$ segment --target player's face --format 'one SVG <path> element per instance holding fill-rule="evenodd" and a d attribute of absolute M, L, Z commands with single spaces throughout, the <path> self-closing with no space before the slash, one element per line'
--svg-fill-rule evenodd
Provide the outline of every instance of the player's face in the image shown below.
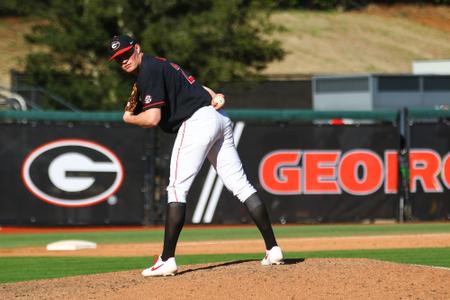
<path fill-rule="evenodd" d="M 120 65 L 122 70 L 128 73 L 130 73 L 136 70 L 139 65 L 138 56 L 138 46 L 136 46 L 124 53 L 115 58 L 115 61 Z"/>

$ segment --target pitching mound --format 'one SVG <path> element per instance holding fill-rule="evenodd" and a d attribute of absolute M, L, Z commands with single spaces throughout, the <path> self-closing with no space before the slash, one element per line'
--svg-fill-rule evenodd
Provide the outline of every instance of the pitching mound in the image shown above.
<path fill-rule="evenodd" d="M 351 299 L 404 299 L 450 299 L 450 269 L 406 265 L 363 259 L 300 259 L 289 259 L 285 265 L 265 267 L 261 266 L 258 261 L 240 261 L 188 266 L 180 266 L 179 275 L 172 277 L 142 278 L 139 270 L 63 278 L 59 279 L 32 281 L 0 285 L 0 293 L 3 299 L 118 299 L 289 299 L 321 299 L 328 298 Z"/>

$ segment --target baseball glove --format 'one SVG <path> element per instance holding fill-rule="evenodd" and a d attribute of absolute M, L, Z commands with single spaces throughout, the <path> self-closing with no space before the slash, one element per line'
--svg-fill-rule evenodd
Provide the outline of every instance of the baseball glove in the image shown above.
<path fill-rule="evenodd" d="M 139 103 L 138 97 L 139 98 L 138 88 L 136 83 L 135 82 L 132 88 L 131 93 L 128 99 L 128 101 L 125 107 L 125 111 L 132 112 L 130 113 L 135 113 Z"/>

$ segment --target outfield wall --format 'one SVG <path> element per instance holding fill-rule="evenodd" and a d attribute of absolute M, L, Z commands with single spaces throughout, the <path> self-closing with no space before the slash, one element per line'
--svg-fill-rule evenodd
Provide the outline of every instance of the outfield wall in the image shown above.
<path fill-rule="evenodd" d="M 231 110 L 230 115 L 235 122 L 235 141 L 249 179 L 255 186 L 266 203 L 274 223 L 358 222 L 365 220 L 387 219 L 438 220 L 448 219 L 450 212 L 450 127 L 447 114 L 440 112 L 412 112 L 408 117 L 408 143 L 405 149 L 397 112 L 334 112 L 318 113 L 292 110 L 280 111 Z M 174 137 L 155 129 L 142 129 L 122 124 L 119 113 L 84 113 L 0 112 L 0 134 L 2 166 L 0 173 L 2 196 L 0 203 L 0 224 L 33 225 L 161 224 L 164 218 L 165 188 L 167 184 L 170 153 Z M 240 224 L 250 222 L 243 206 L 225 188 L 209 164 L 205 163 L 194 183 L 188 198 L 187 223 Z M 328 121 L 335 117 L 352 122 L 346 125 L 330 125 Z M 400 164 L 406 152 L 409 162 L 407 170 Z M 410 183 L 406 190 L 401 186 L 405 179 Z"/>

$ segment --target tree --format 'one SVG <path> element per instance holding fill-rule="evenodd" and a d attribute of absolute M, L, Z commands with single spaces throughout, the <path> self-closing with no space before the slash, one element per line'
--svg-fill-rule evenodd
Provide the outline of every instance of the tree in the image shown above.
<path fill-rule="evenodd" d="M 23 0 L 2 0 L 0 3 L 0 16 L 30 16 L 34 15 L 38 11 L 44 10 L 49 4 L 49 0 L 42 0 L 28 1 L 25 5 Z"/>
<path fill-rule="evenodd" d="M 107 109 L 118 109 L 122 107 L 132 84 L 133 78 L 121 73 L 118 67 L 108 61 L 107 45 L 110 38 L 118 34 L 129 34 L 136 38 L 145 52 L 153 55 L 162 56 L 181 65 L 204 84 L 217 88 L 221 82 L 253 76 L 265 67 L 268 62 L 282 58 L 284 54 L 279 42 L 270 38 L 270 34 L 279 29 L 269 22 L 270 11 L 276 4 L 271 0 L 85 0 L 45 0 L 50 3 L 46 9 L 41 11 L 47 21 L 35 27 L 27 39 L 30 43 L 43 46 L 40 51 L 27 56 L 26 71 L 31 84 L 42 86 L 72 103 L 86 110 Z"/>

